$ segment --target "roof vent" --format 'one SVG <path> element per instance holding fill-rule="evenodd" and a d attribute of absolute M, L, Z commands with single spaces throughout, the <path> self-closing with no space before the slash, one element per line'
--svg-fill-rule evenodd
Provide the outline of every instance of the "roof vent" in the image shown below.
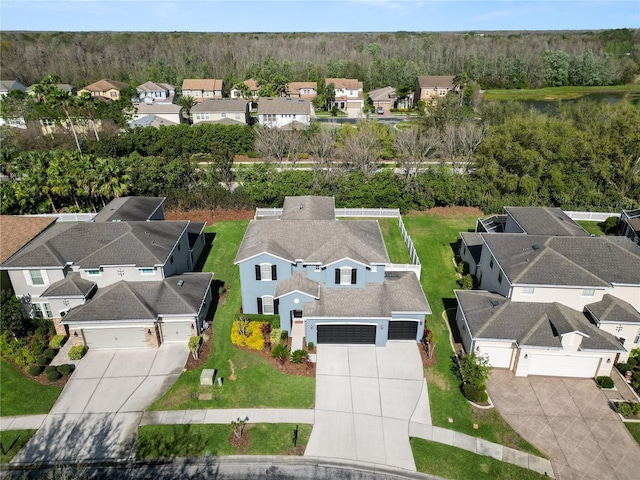
<path fill-rule="evenodd" d="M 540 250 L 540 246 L 538 244 L 534 244 L 532 247 L 533 250 Z"/>
<path fill-rule="evenodd" d="M 177 286 L 182 287 L 184 285 L 184 281 L 183 280 L 179 280 L 177 283 Z"/>
<path fill-rule="evenodd" d="M 303 209 L 304 208 L 304 204 L 302 203 L 299 205 L 299 209 Z"/>
<path fill-rule="evenodd" d="M 498 306 L 499 305 L 499 301 L 495 300 L 493 300 L 490 302 L 491 304 L 494 308 Z"/>

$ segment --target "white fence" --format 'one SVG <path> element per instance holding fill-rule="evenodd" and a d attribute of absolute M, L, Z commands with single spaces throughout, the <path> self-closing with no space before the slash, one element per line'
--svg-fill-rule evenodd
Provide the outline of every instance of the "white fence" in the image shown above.
<path fill-rule="evenodd" d="M 619 213 L 593 212 L 564 211 L 568 216 L 574 220 L 595 221 L 601 222 L 605 220 L 610 217 L 615 217 L 619 218 L 621 214 Z"/>
<path fill-rule="evenodd" d="M 22 215 L 28 217 L 35 217 L 56 218 L 60 222 L 89 222 L 98 214 L 94 213 L 61 213 L 53 214 L 42 214 Z"/>
<path fill-rule="evenodd" d="M 414 272 L 420 281 L 421 269 L 421 265 L 417 264 L 385 264 L 385 272 L 402 271 L 409 271 Z"/>
<path fill-rule="evenodd" d="M 411 239 L 404 225 L 399 209 L 371 208 L 336 208 L 335 213 L 336 217 L 351 217 L 374 218 L 397 218 L 401 233 L 411 259 L 412 265 L 406 265 L 405 271 L 414 271 L 420 280 L 421 264 L 415 248 Z M 257 208 L 254 217 L 255 220 L 261 217 L 278 216 L 282 214 L 283 208 Z M 393 266 L 391 271 L 400 271 L 401 264 L 388 264 Z M 399 268 L 393 268 L 394 265 Z"/>

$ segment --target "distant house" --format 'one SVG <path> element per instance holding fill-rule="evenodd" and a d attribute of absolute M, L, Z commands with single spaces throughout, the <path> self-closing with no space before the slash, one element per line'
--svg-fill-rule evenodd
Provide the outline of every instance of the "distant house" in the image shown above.
<path fill-rule="evenodd" d="M 24 92 L 28 89 L 26 86 L 16 80 L 0 80 L 0 97 L 4 96 L 10 91 L 15 90 L 19 90 Z"/>
<path fill-rule="evenodd" d="M 636 209 L 634 210 L 623 210 L 622 214 L 619 220 L 619 234 L 625 236 L 640 245 L 640 209 Z"/>
<path fill-rule="evenodd" d="M 290 98 L 304 98 L 312 100 L 317 97 L 317 82 L 289 82 L 286 87 L 286 96 Z"/>
<path fill-rule="evenodd" d="M 309 128 L 312 118 L 315 118 L 315 113 L 311 103 L 308 99 L 276 98 L 267 97 L 259 99 L 258 106 L 258 119 L 260 124 L 268 127 L 283 128 Z"/>
<path fill-rule="evenodd" d="M 210 123 L 233 124 L 248 124 L 250 120 L 248 101 L 241 98 L 223 98 L 219 99 L 205 100 L 192 108 L 191 112 L 193 119 L 193 123 L 196 124 L 205 122 Z"/>
<path fill-rule="evenodd" d="M 181 95 L 184 96 L 189 96 L 193 98 L 198 102 L 200 102 L 208 99 L 221 98 L 223 97 L 223 81 L 219 79 L 185 79 L 182 84 Z"/>
<path fill-rule="evenodd" d="M 392 108 L 397 108 L 397 100 L 395 88 L 389 86 L 368 92 L 369 102 L 375 108 L 376 113 L 380 114 L 389 115 Z"/>
<path fill-rule="evenodd" d="M 325 88 L 333 84 L 334 90 L 334 96 L 327 100 L 327 109 L 330 110 L 334 107 L 345 112 L 350 117 L 361 118 L 364 107 L 364 100 L 363 83 L 356 79 L 334 78 L 325 78 Z"/>
<path fill-rule="evenodd" d="M 519 233 L 545 235 L 568 236 L 589 236 L 591 235 L 572 219 L 562 210 L 556 207 L 514 207 L 508 206 L 504 208 L 506 215 L 496 215 L 482 219 L 478 219 L 476 226 L 476 232 L 501 233 Z"/>
<path fill-rule="evenodd" d="M 80 96 L 87 92 L 92 97 L 99 97 L 114 100 L 118 100 L 120 97 L 120 92 L 125 88 L 129 87 L 129 85 L 125 83 L 113 80 L 103 79 L 92 84 L 88 85 L 77 91 L 77 94 Z"/>
<path fill-rule="evenodd" d="M 249 79 L 242 82 L 248 87 L 250 94 L 250 100 L 258 100 L 258 92 L 260 88 L 255 79 Z M 242 98 L 242 93 L 240 89 L 232 88 L 229 93 L 231 98 Z"/>
<path fill-rule="evenodd" d="M 22 116 L 10 116 L 5 111 L 0 114 L 0 126 L 6 125 L 10 127 L 25 129 L 27 128 L 25 120 Z M 23 84 L 15 80 L 0 80 L 0 98 L 4 97 L 9 91 L 16 90 L 24 92 L 28 89 Z"/>
<path fill-rule="evenodd" d="M 140 102 L 153 103 L 172 103 L 175 95 L 175 87 L 172 85 L 164 83 L 156 83 L 149 81 L 137 86 L 136 90 L 138 94 L 138 99 Z"/>
<path fill-rule="evenodd" d="M 69 84 L 56 84 L 56 87 L 60 90 L 68 92 L 72 95 L 76 95 L 77 93 L 77 88 Z M 26 90 L 26 93 L 32 95 L 35 93 L 34 90 L 37 84 L 32 84 L 34 85 L 30 85 Z"/>
<path fill-rule="evenodd" d="M 138 122 L 137 124 L 142 124 L 146 122 L 139 122 L 146 117 L 154 116 L 157 120 L 157 124 L 172 125 L 182 123 L 183 119 L 182 114 L 182 107 L 176 104 L 159 102 L 147 103 L 145 102 L 134 105 L 135 114 L 133 114 L 131 123 Z"/>
<path fill-rule="evenodd" d="M 414 104 L 420 101 L 424 101 L 425 103 L 436 102 L 438 98 L 445 97 L 449 91 L 457 91 L 458 87 L 453 84 L 454 76 L 418 76 L 416 82 L 416 88 L 414 94 Z"/>

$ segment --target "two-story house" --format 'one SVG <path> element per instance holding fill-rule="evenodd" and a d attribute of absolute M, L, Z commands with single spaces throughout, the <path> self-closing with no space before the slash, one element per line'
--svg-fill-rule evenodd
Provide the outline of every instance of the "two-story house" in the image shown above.
<path fill-rule="evenodd" d="M 317 97 L 317 82 L 289 82 L 286 87 L 286 96 L 290 98 L 304 98 L 312 100 Z"/>
<path fill-rule="evenodd" d="M 211 301 L 211 274 L 189 273 L 204 245 L 203 224 L 186 221 L 163 221 L 162 204 L 164 199 L 128 197 L 111 202 L 92 222 L 57 222 L 32 240 L 2 264 L 2 269 L 7 271 L 16 295 L 30 307 L 30 315 L 52 319 L 58 333 L 70 334 L 73 342 L 94 347 L 122 347 L 155 346 L 164 341 L 187 341 L 190 336 L 199 332 Z M 165 308 L 164 298 L 172 298 L 173 309 Z M 156 317 L 140 316 L 141 311 L 156 312 Z"/>
<path fill-rule="evenodd" d="M 619 220 L 619 234 L 627 237 L 636 243 L 640 245 L 640 209 L 633 210 L 623 210 Z"/>
<path fill-rule="evenodd" d="M 416 88 L 414 94 L 414 105 L 421 100 L 427 104 L 437 102 L 438 99 L 446 96 L 451 91 L 457 91 L 458 87 L 454 85 L 453 76 L 418 76 L 416 82 Z"/>
<path fill-rule="evenodd" d="M 364 107 L 364 99 L 363 82 L 356 79 L 334 78 L 325 78 L 325 87 L 333 86 L 334 91 L 334 95 L 327 100 L 327 110 L 331 110 L 335 107 L 344 112 L 350 117 L 357 118 L 361 118 Z"/>
<path fill-rule="evenodd" d="M 306 342 L 325 343 L 386 345 L 387 340 L 401 339 L 419 341 L 423 332 L 425 317 L 431 311 L 416 275 L 406 271 L 392 271 L 383 238 L 377 221 L 341 221 L 336 219 L 333 197 L 286 197 L 281 216 L 277 219 L 257 219 L 250 222 L 235 260 L 240 270 L 243 312 L 279 315 L 281 328 L 295 338 L 304 336 Z"/>
<path fill-rule="evenodd" d="M 128 84 L 113 80 L 103 79 L 86 86 L 76 92 L 80 96 L 87 92 L 91 97 L 96 97 L 114 100 L 114 101 L 119 99 L 122 90 L 129 86 Z"/>
<path fill-rule="evenodd" d="M 172 85 L 164 83 L 157 83 L 149 81 L 136 87 L 139 102 L 154 103 L 172 103 L 175 95 L 175 87 Z"/>
<path fill-rule="evenodd" d="M 258 93 L 261 87 L 257 83 L 255 79 L 251 78 L 240 83 L 245 84 L 249 91 L 249 97 L 244 100 L 249 100 L 256 101 L 259 97 Z M 230 98 L 244 98 L 241 90 L 237 88 L 232 88 L 229 93 Z"/>
<path fill-rule="evenodd" d="M 223 98 L 223 80 L 219 79 L 184 79 L 182 84 L 181 93 L 182 96 L 188 96 L 199 102 L 209 99 L 219 98 Z"/>
<path fill-rule="evenodd" d="M 26 86 L 20 82 L 16 80 L 0 80 L 0 97 L 3 97 L 13 90 L 18 90 L 24 92 L 28 89 Z"/>
<path fill-rule="evenodd" d="M 282 98 L 280 97 L 267 97 L 259 99 L 258 106 L 258 120 L 261 125 L 273 128 L 290 128 L 304 129 L 308 128 L 315 117 L 315 112 L 311 103 L 308 99 Z"/>
<path fill-rule="evenodd" d="M 249 124 L 250 120 L 249 107 L 247 100 L 240 98 L 226 98 L 220 99 L 205 100 L 192 108 L 191 112 L 194 124 L 202 123 L 239 124 Z"/>

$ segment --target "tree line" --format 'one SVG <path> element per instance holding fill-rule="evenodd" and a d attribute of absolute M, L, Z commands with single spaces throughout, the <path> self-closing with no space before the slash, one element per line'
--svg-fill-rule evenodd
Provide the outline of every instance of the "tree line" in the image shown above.
<path fill-rule="evenodd" d="M 453 205 L 477 206 L 487 212 L 500 212 L 503 205 L 548 205 L 570 210 L 616 211 L 637 207 L 640 196 L 640 107 L 626 100 L 613 105 L 587 101 L 557 104 L 557 113 L 551 116 L 512 102 L 484 102 L 476 111 L 452 96 L 434 106 L 408 130 L 397 131 L 374 121 L 330 130 L 317 124 L 307 131 L 285 132 L 275 129 L 212 125 L 184 126 L 138 129 L 99 140 L 87 138 L 81 155 L 76 149 L 36 151 L 19 146 L 10 138 L 2 144 L 0 170 L 11 179 L 0 184 L 3 214 L 46 213 L 65 207 L 72 210 L 96 210 L 117 195 L 167 196 L 167 206 L 183 209 L 194 208 L 280 206 L 286 195 L 334 195 L 338 206 L 399 208 L 403 211 Z M 242 151 L 252 154 L 257 149 L 266 159 L 250 167 L 234 163 L 234 155 Z M 402 173 L 398 173 L 380 162 L 386 158 Z M 292 168 L 297 161 L 306 163 L 308 170 Z"/>
<path fill-rule="evenodd" d="M 534 88 L 561 84 L 592 85 L 629 83 L 640 70 L 640 29 L 620 29 L 599 31 L 495 32 L 475 33 L 436 32 L 356 33 L 219 33 L 3 32 L 0 48 L 0 67 L 5 78 L 15 78 L 29 85 L 52 73 L 58 73 L 65 82 L 81 87 L 102 78 L 120 80 L 135 86 L 147 81 L 166 82 L 179 86 L 184 78 L 222 78 L 228 88 L 249 77 L 268 79 L 278 86 L 278 80 L 295 81 L 321 81 L 325 78 L 357 78 L 364 81 L 365 91 L 386 86 L 412 90 L 417 75 L 452 75 L 464 73 L 485 88 Z M 567 74 L 550 74 L 550 69 L 559 66 L 563 71 L 566 65 Z"/>

